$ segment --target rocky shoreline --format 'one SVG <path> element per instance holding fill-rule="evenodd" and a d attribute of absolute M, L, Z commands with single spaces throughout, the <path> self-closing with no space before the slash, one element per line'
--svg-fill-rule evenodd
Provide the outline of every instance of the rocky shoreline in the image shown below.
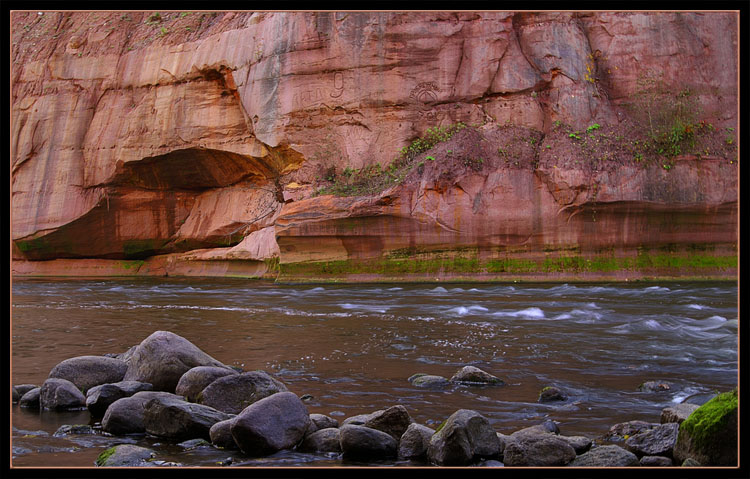
<path fill-rule="evenodd" d="M 530 467 L 737 466 L 737 390 L 666 408 L 657 422 L 635 420 L 613 425 L 604 435 L 594 438 L 564 435 L 552 419 L 508 434 L 498 433 L 479 411 L 459 408 L 435 429 L 414 422 L 405 406 L 396 405 L 367 414 L 348 417 L 341 422 L 324 414 L 310 414 L 305 403 L 310 397 L 289 391 L 285 384 L 264 371 L 245 371 L 221 363 L 181 336 L 165 331 L 158 331 L 124 353 L 70 358 L 53 367 L 43 385 L 21 384 L 13 386 L 13 402 L 24 408 L 54 411 L 89 410 L 95 425 L 63 425 L 54 436 L 94 434 L 112 436 L 114 445 L 100 454 L 95 466 L 135 467 L 144 466 L 181 466 L 176 462 L 160 459 L 158 451 L 127 443 L 117 443 L 118 436 L 147 435 L 187 448 L 209 447 L 230 451 L 245 457 L 263 457 L 290 449 L 303 454 L 323 454 L 346 461 L 409 461 L 413 465 L 436 466 Z M 450 378 L 418 373 L 407 379 L 413 386 L 439 389 L 455 383 L 480 387 L 503 387 L 504 380 L 472 366 L 463 367 Z M 538 402 L 566 401 L 566 392 L 551 384 L 540 391 Z M 669 382 L 653 381 L 639 385 L 641 391 L 657 392 L 670 389 Z M 231 458 L 218 465 L 231 466 Z"/>

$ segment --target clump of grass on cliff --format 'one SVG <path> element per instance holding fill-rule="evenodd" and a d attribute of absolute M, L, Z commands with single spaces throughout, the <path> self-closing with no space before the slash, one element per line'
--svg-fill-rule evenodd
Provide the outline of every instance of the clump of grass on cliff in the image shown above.
<path fill-rule="evenodd" d="M 329 168 L 324 179 L 331 183 L 318 190 L 316 195 L 356 196 L 377 194 L 388 188 L 401 183 L 412 170 L 420 164 L 416 160 L 419 154 L 432 148 L 439 143 L 447 141 L 459 131 L 467 127 L 464 123 L 459 122 L 443 127 L 433 127 L 428 129 L 424 136 L 417 138 L 408 145 L 400 150 L 398 155 L 388 167 L 384 168 L 379 164 L 375 164 L 359 169 L 346 168 L 339 173 L 333 168 Z"/>

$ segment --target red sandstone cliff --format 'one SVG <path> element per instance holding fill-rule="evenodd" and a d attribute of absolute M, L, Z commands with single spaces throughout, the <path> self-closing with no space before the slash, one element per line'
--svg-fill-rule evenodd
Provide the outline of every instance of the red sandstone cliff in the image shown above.
<path fill-rule="evenodd" d="M 262 274 L 270 263 L 383 258 L 395 251 L 424 252 L 472 248 L 480 257 L 560 251 L 635 250 L 646 247 L 704 245 L 732 248 L 737 236 L 737 13 L 393 13 L 17 12 L 12 14 L 12 229 L 15 274 L 54 272 L 120 274 L 104 260 L 150 259 L 129 274 Z M 430 129 L 459 123 L 471 126 L 413 160 L 417 166 L 392 186 L 366 196 L 314 196 L 328 177 L 377 164 L 386 169 L 402 149 Z M 690 95 L 689 147 L 644 159 L 634 139 L 645 137 L 643 114 L 652 122 L 660 111 L 656 90 L 672 99 L 679 91 Z"/>

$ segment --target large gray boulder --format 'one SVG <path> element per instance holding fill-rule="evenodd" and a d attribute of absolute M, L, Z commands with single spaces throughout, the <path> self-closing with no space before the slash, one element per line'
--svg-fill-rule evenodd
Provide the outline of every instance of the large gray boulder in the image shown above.
<path fill-rule="evenodd" d="M 86 406 L 94 417 L 102 417 L 110 405 L 119 399 L 131 396 L 136 393 L 142 391 L 149 391 L 153 388 L 151 384 L 134 381 L 122 381 L 117 383 L 105 384 L 95 386 L 88 390 L 86 397 Z"/>
<path fill-rule="evenodd" d="M 85 408 L 85 397 L 81 391 L 71 382 L 65 379 L 51 378 L 45 381 L 41 387 L 40 392 L 40 408 L 51 410 L 60 410 L 81 409 Z"/>
<path fill-rule="evenodd" d="M 210 407 L 189 402 L 172 397 L 164 396 L 157 396 L 144 404 L 144 421 L 146 433 L 176 441 L 198 438 L 210 440 L 210 428 L 218 422 L 230 419 L 229 415 Z"/>
<path fill-rule="evenodd" d="M 54 378 L 65 379 L 71 382 L 84 393 L 95 386 L 107 383 L 113 383 L 122 381 L 128 368 L 127 363 L 118 359 L 102 356 L 81 356 L 64 360 L 55 366 L 49 373 L 49 378 Z"/>
<path fill-rule="evenodd" d="M 101 467 L 134 467 L 151 466 L 150 461 L 157 455 L 153 450 L 130 444 L 120 444 L 112 447 L 102 452 L 95 461 L 95 465 Z"/>
<path fill-rule="evenodd" d="M 687 419 L 680 424 L 677 442 L 674 451 L 675 462 L 683 465 L 686 460 L 691 459 L 704 466 L 738 466 L 738 398 L 737 389 L 729 392 L 720 394 L 707 402 L 694 411 Z"/>
<path fill-rule="evenodd" d="M 183 396 L 190 402 L 197 402 L 198 395 L 209 385 L 217 379 L 226 376 L 239 373 L 234 370 L 222 367 L 208 366 L 198 366 L 189 370 L 182 375 L 175 389 L 175 394 Z"/>
<path fill-rule="evenodd" d="M 293 392 L 278 392 L 253 403 L 242 411 L 234 420 L 231 426 L 231 433 L 238 447 L 246 454 L 256 456 L 268 455 L 284 449 L 292 448 L 301 441 L 310 424 L 309 412 L 304 404 Z"/>
<path fill-rule="evenodd" d="M 161 391 L 174 392 L 181 377 L 189 370 L 198 366 L 211 366 L 229 368 L 219 361 L 210 356 L 186 339 L 173 333 L 165 331 L 156 331 L 139 344 L 128 361 L 128 368 L 123 380 L 151 383 L 155 391 Z"/>
<path fill-rule="evenodd" d="M 659 425 L 652 429 L 629 437 L 625 442 L 625 447 L 639 457 L 646 456 L 661 456 L 672 457 L 674 447 L 676 443 L 679 426 L 677 423 L 669 423 Z"/>
<path fill-rule="evenodd" d="M 184 399 L 183 397 L 174 395 L 170 393 L 158 391 L 144 391 L 136 393 L 132 396 L 119 399 L 112 403 L 107 409 L 102 420 L 102 430 L 108 433 L 116 435 L 137 434 L 143 434 L 146 432 L 144 418 L 144 405 L 153 398 L 164 396 L 174 397 L 176 399 Z"/>
<path fill-rule="evenodd" d="M 638 457 L 634 454 L 616 445 L 606 445 L 593 448 L 587 452 L 578 456 L 567 464 L 571 467 L 620 467 L 641 466 Z"/>
<path fill-rule="evenodd" d="M 306 436 L 298 448 L 301 452 L 320 453 L 341 453 L 340 432 L 339 428 L 322 428 Z"/>
<path fill-rule="evenodd" d="M 359 425 L 347 424 L 339 428 L 340 444 L 343 457 L 347 459 L 367 460 L 388 458 L 397 456 L 397 451 L 398 443 L 392 436 L 382 431 Z"/>
<path fill-rule="evenodd" d="M 427 453 L 430 461 L 439 465 L 450 466 L 456 466 L 467 465 L 479 458 L 491 458 L 497 456 L 500 451 L 500 440 L 487 419 L 476 411 L 461 409 L 450 416 L 431 438 Z"/>
<path fill-rule="evenodd" d="M 416 459 L 426 457 L 427 451 L 431 438 L 435 431 L 429 427 L 415 423 L 411 423 L 401 437 L 398 446 L 398 457 L 405 459 Z"/>
<path fill-rule="evenodd" d="M 197 402 L 227 413 L 238 414 L 250 405 L 259 400 L 280 392 L 288 392 L 287 387 L 280 381 L 264 371 L 252 371 L 240 374 L 231 374 L 217 379 L 210 383 L 197 397 Z"/>
<path fill-rule="evenodd" d="M 401 405 L 396 405 L 381 411 L 376 411 L 369 416 L 363 425 L 367 427 L 385 432 L 392 436 L 398 442 L 405 432 L 411 423 L 413 422 L 405 407 Z"/>
<path fill-rule="evenodd" d="M 499 386 L 504 384 L 504 381 L 499 378 L 473 366 L 465 366 L 459 370 L 451 377 L 450 382 L 454 382 L 458 383 L 467 384 L 495 385 Z"/>

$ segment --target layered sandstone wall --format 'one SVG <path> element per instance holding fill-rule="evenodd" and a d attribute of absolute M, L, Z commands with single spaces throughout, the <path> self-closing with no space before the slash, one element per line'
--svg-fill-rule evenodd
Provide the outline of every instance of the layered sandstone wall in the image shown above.
<path fill-rule="evenodd" d="M 737 232 L 737 164 L 731 132 L 737 127 L 737 13 L 706 13 L 319 12 L 34 12 L 12 13 L 12 236 L 15 273 L 75 271 L 75 262 L 57 268 L 50 260 L 148 260 L 123 271 L 153 274 L 256 274 L 273 266 L 310 261 L 372 260 L 405 251 L 416 252 L 472 249 L 479 258 L 558 251 L 627 251 L 669 245 L 733 246 Z M 568 132 L 600 125 L 623 143 L 643 79 L 651 75 L 668 91 L 689 91 L 700 110 L 700 121 L 726 136 L 724 144 L 708 143 L 702 155 L 678 155 L 668 164 L 644 164 L 623 152 L 571 148 Z M 399 150 L 430 129 L 460 122 L 477 127 L 432 152 L 440 158 L 379 193 L 361 197 L 314 196 L 330 173 L 392 163 Z M 469 168 L 446 158 L 472 147 L 471 142 L 482 142 L 482 168 Z M 510 130 L 527 143 L 509 161 L 503 150 Z"/>

